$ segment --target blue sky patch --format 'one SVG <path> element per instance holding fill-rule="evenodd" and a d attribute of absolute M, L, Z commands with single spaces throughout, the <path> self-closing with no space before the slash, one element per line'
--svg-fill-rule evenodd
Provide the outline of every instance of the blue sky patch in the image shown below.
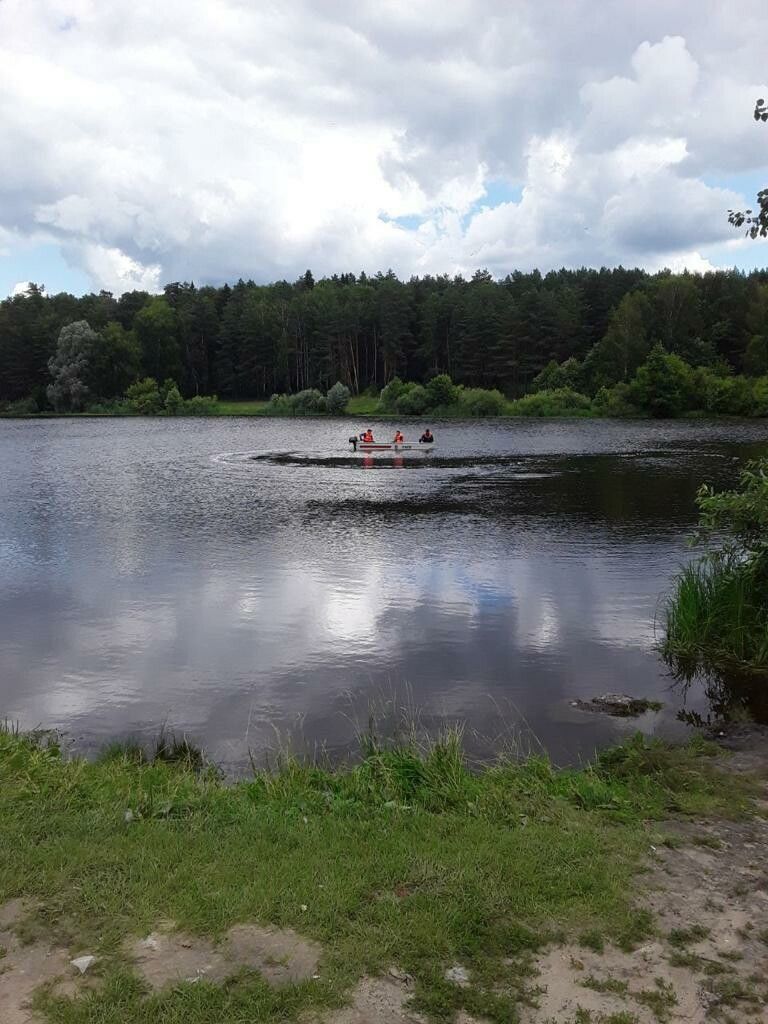
<path fill-rule="evenodd" d="M 67 264 L 58 245 L 54 243 L 14 244 L 6 254 L 0 249 L 0 298 L 10 294 L 17 283 L 25 281 L 31 281 L 45 286 L 46 292 L 52 294 L 64 291 L 77 295 L 90 292 L 94 286 L 86 273 Z"/>

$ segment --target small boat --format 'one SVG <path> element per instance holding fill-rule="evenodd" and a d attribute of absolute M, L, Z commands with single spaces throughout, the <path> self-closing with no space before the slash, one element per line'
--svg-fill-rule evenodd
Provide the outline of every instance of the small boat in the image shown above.
<path fill-rule="evenodd" d="M 427 442 L 415 441 L 409 442 L 405 441 L 401 442 L 365 442 L 356 437 L 349 437 L 349 443 L 353 451 L 369 452 L 384 451 L 396 451 L 394 452 L 417 450 L 423 450 L 427 451 L 434 447 L 434 442 Z"/>

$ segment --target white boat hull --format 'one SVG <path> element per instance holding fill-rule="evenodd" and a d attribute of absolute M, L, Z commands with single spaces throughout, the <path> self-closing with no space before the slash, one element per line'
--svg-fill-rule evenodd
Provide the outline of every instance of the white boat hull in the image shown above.
<path fill-rule="evenodd" d="M 390 442 L 369 442 L 357 441 L 355 445 L 350 442 L 351 446 L 355 451 L 366 452 L 391 451 L 396 452 L 418 450 L 427 451 L 434 448 L 434 442 L 423 443 L 421 442 L 402 442 L 398 443 Z"/>

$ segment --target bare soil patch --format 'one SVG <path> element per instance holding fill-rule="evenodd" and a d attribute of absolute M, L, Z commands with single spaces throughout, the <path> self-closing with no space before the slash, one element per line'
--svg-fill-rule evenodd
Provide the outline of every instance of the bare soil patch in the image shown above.
<path fill-rule="evenodd" d="M 663 944 L 653 942 L 630 954 L 608 948 L 602 955 L 576 946 L 564 946 L 550 951 L 536 963 L 540 975 L 534 983 L 542 990 L 536 1008 L 525 1008 L 521 1015 L 522 1024 L 537 1024 L 575 1021 L 578 1014 L 588 1013 L 593 1021 L 616 1014 L 631 1013 L 639 1024 L 654 1024 L 659 1018 L 643 1000 L 650 999 L 655 1004 L 669 1006 L 670 1020 L 694 1021 L 704 1019 L 697 1015 L 699 1007 L 696 979 L 686 969 L 670 967 Z M 589 987 L 593 982 L 603 990 Z"/>
<path fill-rule="evenodd" d="M 571 945 L 551 950 L 538 960 L 539 1007 L 523 1011 L 522 1024 L 543 1024 L 610 1020 L 611 1015 L 629 1013 L 641 1024 L 657 1022 L 768 1022 L 768 787 L 766 783 L 752 817 L 746 820 L 704 819 L 665 822 L 652 829 L 666 838 L 661 842 L 649 842 L 649 870 L 638 878 L 638 903 L 653 912 L 658 938 L 629 954 L 608 947 L 602 954 Z M 768 729 L 742 726 L 727 730 L 717 738 L 734 752 L 721 765 L 730 772 L 751 772 L 768 779 Z"/>
<path fill-rule="evenodd" d="M 413 992 L 408 976 L 393 967 L 387 976 L 372 978 L 363 978 L 352 993 L 350 1004 L 337 1012 L 308 1018 L 305 1024 L 427 1024 L 427 1019 L 408 1007 Z M 464 1011 L 459 1011 L 454 1024 L 487 1024 L 468 1014 Z"/>
<path fill-rule="evenodd" d="M 272 985 L 279 985 L 295 983 L 305 980 L 316 974 L 322 950 L 320 946 L 289 929 L 267 928 L 251 924 L 236 925 L 228 931 L 224 946 L 224 955 L 230 963 L 255 969 Z"/>
<path fill-rule="evenodd" d="M 253 924 L 241 924 L 230 929 L 221 943 L 216 944 L 204 938 L 175 931 L 166 924 L 145 938 L 131 941 L 126 948 L 142 978 L 155 990 L 186 981 L 196 981 L 202 978 L 215 982 L 223 981 L 243 968 L 257 971 L 271 984 L 276 986 L 304 981 L 316 974 L 322 950 L 320 946 L 290 930 L 265 927 Z"/>
<path fill-rule="evenodd" d="M 392 976 L 379 978 L 364 978 L 353 991 L 351 1004 L 326 1019 L 327 1024 L 425 1024 L 425 1018 L 408 1009 L 407 1004 L 411 995 L 406 985 Z"/>
<path fill-rule="evenodd" d="M 14 929 L 33 908 L 32 904 L 15 898 L 0 907 L 0 1021 L 4 1024 L 27 1024 L 37 1019 L 28 1006 L 36 988 L 47 983 L 55 984 L 57 990 L 64 994 L 73 995 L 92 984 L 91 979 L 82 978 L 79 973 L 70 963 L 70 954 L 66 949 L 53 946 L 41 941 L 23 944 L 18 937 Z"/>

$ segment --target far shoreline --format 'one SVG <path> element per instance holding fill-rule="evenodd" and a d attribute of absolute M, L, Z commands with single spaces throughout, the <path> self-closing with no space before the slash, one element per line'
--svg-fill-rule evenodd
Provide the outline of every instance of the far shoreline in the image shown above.
<path fill-rule="evenodd" d="M 673 417 L 656 417 L 639 413 L 628 415 L 603 414 L 589 411 L 577 412 L 572 410 L 546 415 L 506 412 L 491 416 L 474 416 L 453 414 L 447 411 L 436 411 L 434 415 L 422 414 L 400 414 L 367 408 L 332 415 L 323 412 L 291 413 L 273 411 L 268 401 L 221 402 L 226 407 L 219 411 L 200 414 L 181 412 L 174 414 L 146 414 L 126 411 L 56 412 L 52 410 L 30 413 L 0 412 L 0 420 L 16 421 L 25 420 L 111 419 L 134 420 L 178 420 L 257 419 L 329 421 L 334 420 L 351 422 L 363 420 L 412 423 L 425 422 L 465 423 L 470 424 L 515 421 L 595 421 L 660 423 L 679 422 L 768 423 L 768 418 L 696 411 Z"/>

